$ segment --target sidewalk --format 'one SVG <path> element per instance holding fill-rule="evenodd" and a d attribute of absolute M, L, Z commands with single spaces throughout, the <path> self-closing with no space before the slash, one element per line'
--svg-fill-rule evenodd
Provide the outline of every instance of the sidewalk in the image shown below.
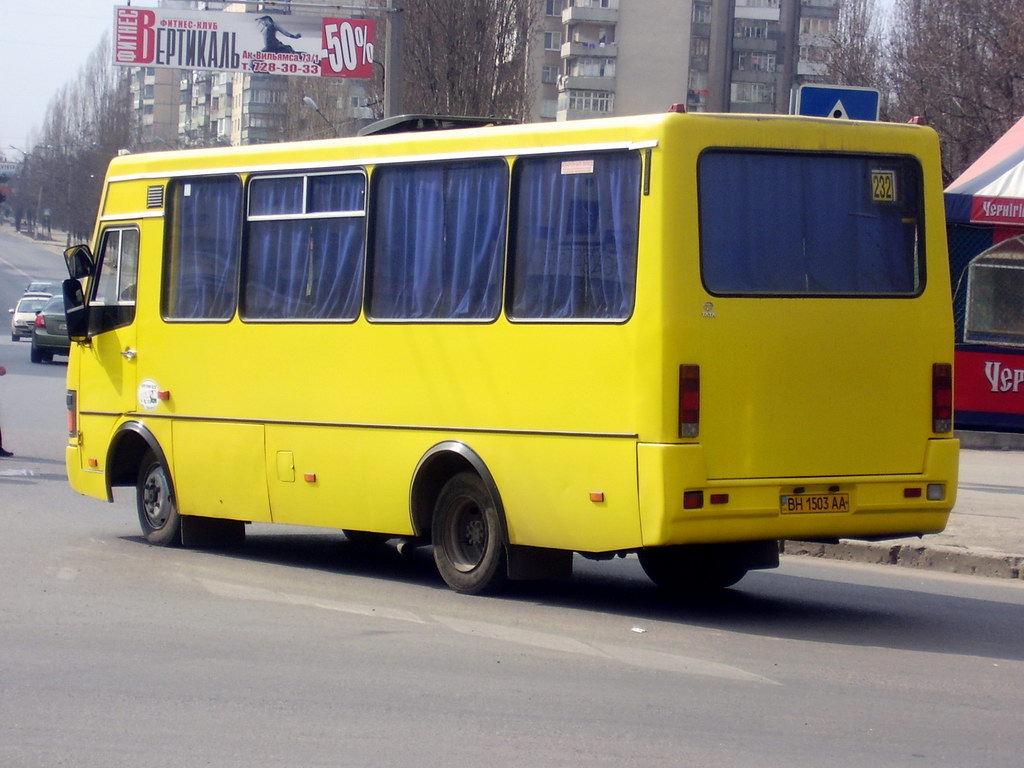
<path fill-rule="evenodd" d="M 52 229 L 48 236 L 44 232 L 42 238 L 38 239 L 34 236 L 20 230 L 16 230 L 11 222 L 5 221 L 0 229 L 0 231 L 12 236 L 16 236 L 59 255 L 63 258 L 63 253 L 67 246 L 68 239 L 68 235 L 64 230 Z"/>
<path fill-rule="evenodd" d="M 897 565 L 952 573 L 1024 580 L 1024 435 L 958 432 L 962 447 L 958 499 L 945 531 L 920 537 L 879 542 L 842 541 L 833 545 L 791 541 L 785 541 L 784 553 L 865 563 Z"/>

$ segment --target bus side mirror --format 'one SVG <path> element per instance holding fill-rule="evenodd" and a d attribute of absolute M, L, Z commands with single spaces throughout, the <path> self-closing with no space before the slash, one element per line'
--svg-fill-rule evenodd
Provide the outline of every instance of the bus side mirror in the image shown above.
<path fill-rule="evenodd" d="M 89 277 L 93 274 L 95 263 L 89 247 L 85 245 L 75 245 L 68 248 L 64 251 L 64 256 L 69 276 L 76 281 Z"/>
<path fill-rule="evenodd" d="M 85 302 L 83 289 L 81 283 L 78 279 L 73 278 L 63 281 L 62 286 L 68 334 L 71 341 L 80 342 L 88 341 L 89 336 L 88 332 L 89 326 L 89 312 Z"/>

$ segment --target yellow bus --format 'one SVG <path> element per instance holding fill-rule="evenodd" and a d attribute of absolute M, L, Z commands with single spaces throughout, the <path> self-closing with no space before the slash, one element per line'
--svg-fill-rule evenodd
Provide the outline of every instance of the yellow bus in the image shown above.
<path fill-rule="evenodd" d="M 376 133 L 348 139 L 128 155 L 110 162 L 92 245 L 69 248 L 68 320 L 74 342 L 68 372 L 68 476 L 75 491 L 109 501 L 118 486 L 135 487 L 142 530 L 152 545 L 211 545 L 238 542 L 250 521 L 339 528 L 354 540 L 398 539 L 430 546 L 443 581 L 466 594 L 496 589 L 507 580 L 571 574 L 574 553 L 599 559 L 635 553 L 656 584 L 679 591 L 735 584 L 748 570 L 777 566 L 780 540 L 883 539 L 941 531 L 955 500 L 959 448 L 951 425 L 952 320 L 937 139 L 927 127 L 785 116 L 669 113 L 573 122 Z"/>

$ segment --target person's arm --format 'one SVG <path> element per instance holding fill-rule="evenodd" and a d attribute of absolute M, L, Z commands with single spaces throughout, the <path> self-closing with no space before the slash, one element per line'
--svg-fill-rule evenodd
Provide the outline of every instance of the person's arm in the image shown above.
<path fill-rule="evenodd" d="M 293 39 L 297 39 L 301 38 L 301 33 L 296 33 L 294 34 L 289 32 L 283 28 L 274 21 L 273 24 L 275 29 L 280 33 L 288 37 Z"/>

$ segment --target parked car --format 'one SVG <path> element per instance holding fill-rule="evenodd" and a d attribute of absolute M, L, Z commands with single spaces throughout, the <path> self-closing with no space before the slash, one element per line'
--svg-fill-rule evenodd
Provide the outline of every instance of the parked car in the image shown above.
<path fill-rule="evenodd" d="M 30 359 L 32 363 L 50 362 L 55 354 L 68 355 L 70 348 L 70 340 L 68 334 L 64 299 L 62 294 L 49 299 L 36 317 L 32 332 L 32 345 L 30 353 Z"/>
<path fill-rule="evenodd" d="M 35 281 L 31 281 L 26 289 L 26 293 L 43 293 L 51 296 L 61 292 L 61 286 L 59 282 L 47 280 L 39 280 Z"/>
<path fill-rule="evenodd" d="M 8 309 L 11 316 L 11 341 L 17 341 L 23 337 L 31 337 L 36 316 L 50 298 L 50 294 L 40 293 L 30 293 L 21 297 L 14 308 Z"/>

